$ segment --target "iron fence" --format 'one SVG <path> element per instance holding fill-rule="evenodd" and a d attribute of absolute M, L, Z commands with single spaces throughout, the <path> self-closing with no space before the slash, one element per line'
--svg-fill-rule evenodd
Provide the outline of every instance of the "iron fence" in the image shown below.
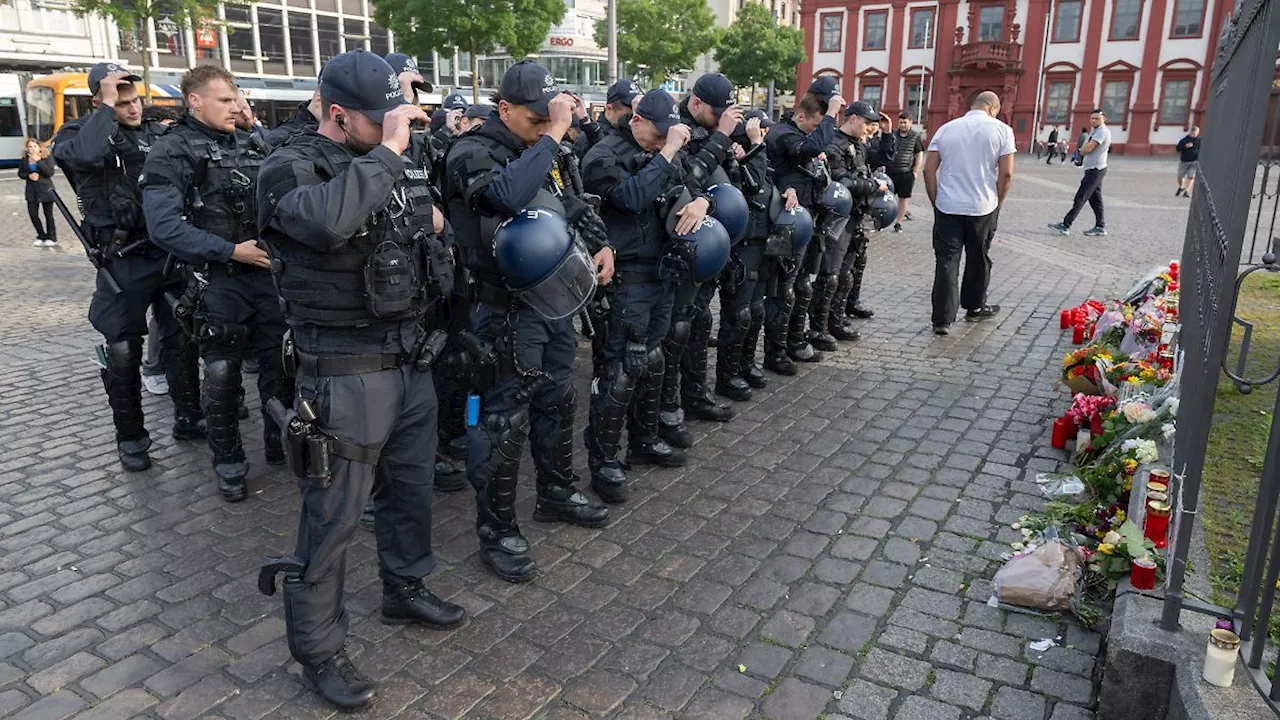
<path fill-rule="evenodd" d="M 1246 342 L 1253 327 L 1235 318 L 1238 291 L 1245 276 L 1256 271 L 1280 271 L 1272 247 L 1280 201 L 1280 160 L 1272 143 L 1278 113 L 1269 110 L 1280 37 L 1280 0 L 1238 0 L 1219 40 L 1218 52 L 1212 68 L 1199 174 L 1194 191 L 1183 251 L 1180 306 L 1181 390 L 1173 468 L 1180 490 L 1174 523 L 1161 628 L 1176 630 L 1182 609 L 1198 605 L 1186 598 L 1183 588 L 1193 524 L 1198 512 L 1202 476 L 1220 369 L 1245 389 L 1277 377 L 1245 378 L 1243 357 L 1233 371 L 1225 365 L 1233 326 L 1242 325 Z M 1275 524 L 1280 497 L 1280 423 L 1273 422 L 1254 514 L 1251 537 L 1234 613 L 1251 678 L 1279 714 L 1280 684 L 1269 681 L 1262 663 L 1280 572 L 1280 535 Z M 1241 273 L 1241 259 L 1248 235 L 1248 267 Z M 1256 168 L 1256 172 L 1240 172 L 1241 168 Z"/>

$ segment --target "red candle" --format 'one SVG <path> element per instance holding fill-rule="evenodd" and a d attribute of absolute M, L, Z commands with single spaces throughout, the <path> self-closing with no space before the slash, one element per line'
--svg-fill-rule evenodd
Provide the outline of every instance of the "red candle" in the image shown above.
<path fill-rule="evenodd" d="M 1071 324 L 1071 312 L 1068 308 L 1061 311 L 1060 322 L 1060 329 L 1066 330 Z"/>
<path fill-rule="evenodd" d="M 1091 434 L 1095 436 L 1101 435 L 1103 432 L 1103 419 L 1100 413 L 1093 415 L 1091 419 Z"/>
<path fill-rule="evenodd" d="M 1175 280 L 1170 282 L 1167 289 L 1171 292 L 1178 291 L 1179 287 L 1179 283 Z"/>
<path fill-rule="evenodd" d="M 1175 261 L 1169 264 L 1169 269 L 1171 277 L 1175 280 L 1179 279 L 1178 278 L 1179 270 L 1179 263 Z"/>
<path fill-rule="evenodd" d="M 1066 424 L 1066 428 L 1068 437 L 1074 437 L 1077 433 L 1078 427 L 1073 416 L 1069 413 L 1063 417 Z"/>
<path fill-rule="evenodd" d="M 1051 444 L 1054 449 L 1065 449 L 1067 438 L 1067 424 L 1065 418 L 1056 418 L 1053 423 Z"/>
<path fill-rule="evenodd" d="M 1131 575 L 1131 583 L 1135 589 L 1144 590 L 1152 590 L 1155 586 L 1157 564 L 1149 558 L 1144 557 L 1132 560 Z"/>
<path fill-rule="evenodd" d="M 1076 324 L 1074 327 L 1072 341 L 1076 345 L 1081 345 L 1084 341 L 1084 328 L 1082 324 Z"/>
<path fill-rule="evenodd" d="M 1085 310 L 1081 307 L 1076 307 L 1071 310 L 1072 324 L 1079 324 L 1083 322 L 1085 318 Z"/>
<path fill-rule="evenodd" d="M 1167 545 L 1167 533 L 1170 520 L 1171 506 L 1166 502 L 1148 501 L 1148 511 L 1144 525 L 1144 534 L 1146 538 L 1152 541 L 1157 549 L 1164 549 Z"/>
<path fill-rule="evenodd" d="M 1089 322 L 1086 332 L 1086 337 L 1091 340 L 1095 336 L 1096 328 L 1096 322 Z"/>

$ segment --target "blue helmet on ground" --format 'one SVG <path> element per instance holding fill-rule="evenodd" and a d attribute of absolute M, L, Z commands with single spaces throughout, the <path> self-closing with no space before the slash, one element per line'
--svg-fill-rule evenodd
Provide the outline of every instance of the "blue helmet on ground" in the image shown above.
<path fill-rule="evenodd" d="M 790 228 L 793 241 L 793 248 L 797 252 L 803 249 L 811 239 L 814 232 L 814 219 L 807 209 L 800 205 L 790 210 L 782 210 L 774 221 L 775 228 Z"/>
<path fill-rule="evenodd" d="M 851 215 L 853 206 L 853 200 L 852 195 L 846 186 L 838 182 L 829 182 L 819 203 L 822 208 L 832 214 L 842 217 L 847 217 Z"/>
<path fill-rule="evenodd" d="M 528 208 L 502 223 L 494 233 L 493 248 L 496 261 L 509 289 L 525 304 L 545 318 L 554 320 L 575 315 L 593 295 L 597 282 L 595 265 L 581 244 L 575 241 L 562 216 L 544 208 Z"/>
<path fill-rule="evenodd" d="M 899 199 L 890 185 L 890 189 L 872 196 L 869 207 L 868 213 L 871 217 L 877 230 L 883 229 L 893 224 L 897 219 L 899 208 Z"/>
<path fill-rule="evenodd" d="M 740 241 L 747 231 L 750 219 L 750 212 L 746 199 L 742 192 L 732 185 L 727 183 L 718 183 L 707 188 L 707 193 L 714 201 L 715 208 L 713 215 L 724 227 L 729 235 L 731 242 L 735 244 Z"/>
<path fill-rule="evenodd" d="M 688 233 L 676 236 L 678 241 L 683 241 L 683 250 L 694 282 L 705 282 L 718 276 L 728 261 L 730 254 L 731 241 L 730 236 L 724 225 L 709 214 L 695 229 Z"/>

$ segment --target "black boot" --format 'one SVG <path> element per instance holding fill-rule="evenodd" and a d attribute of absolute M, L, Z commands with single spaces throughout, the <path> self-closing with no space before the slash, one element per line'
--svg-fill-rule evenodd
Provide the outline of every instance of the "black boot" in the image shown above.
<path fill-rule="evenodd" d="M 700 420 L 715 422 L 727 422 L 735 417 L 735 411 L 727 405 L 718 403 L 704 385 L 698 395 L 685 395 L 682 399 L 682 406 L 686 414 Z"/>
<path fill-rule="evenodd" d="M 126 471 L 137 472 L 148 469 L 151 465 L 148 450 L 151 440 L 145 428 L 141 400 L 142 387 L 140 369 L 142 358 L 142 339 L 112 342 L 106 345 L 107 368 L 102 371 L 102 378 L 112 412 L 115 426 L 118 453 L 122 466 Z"/>
<path fill-rule="evenodd" d="M 867 259 L 866 245 L 864 241 L 858 248 L 858 253 L 851 268 L 850 287 L 848 298 L 845 304 L 846 314 L 851 317 L 862 319 L 868 319 L 874 316 L 874 312 L 860 301 L 860 295 Z M 849 251 L 853 253 L 853 248 Z"/>
<path fill-rule="evenodd" d="M 466 615 L 464 608 L 456 604 L 445 601 L 430 592 L 419 581 L 403 585 L 390 585 L 384 582 L 381 609 L 381 617 L 384 624 L 393 625 L 415 623 L 432 629 L 445 630 L 459 626 L 465 621 Z"/>
<path fill-rule="evenodd" d="M 740 374 L 752 389 L 762 389 L 766 387 L 768 382 L 761 367 L 756 361 L 756 356 L 763 324 L 764 311 L 762 302 L 757 309 L 756 303 L 751 307 L 751 321 L 744 339 Z"/>
<path fill-rule="evenodd" d="M 447 493 L 455 492 L 465 489 L 469 484 L 466 477 L 465 464 L 458 462 L 438 450 L 435 458 L 433 487 L 436 491 Z"/>
<path fill-rule="evenodd" d="M 683 412 L 678 405 L 673 410 L 659 409 L 658 388 L 649 383 L 661 379 L 647 374 L 638 388 L 630 408 L 629 423 L 629 447 L 627 465 L 650 464 L 668 467 L 679 467 L 685 464 L 684 453 L 668 436 L 677 441 L 689 443 L 686 447 L 692 444 L 692 436 L 683 426 Z"/>
<path fill-rule="evenodd" d="M 285 464 L 286 460 L 286 456 L 282 444 L 282 438 L 279 430 L 274 428 L 274 422 L 271 427 L 264 429 L 264 458 L 267 464 L 277 466 Z"/>
<path fill-rule="evenodd" d="M 592 502 L 572 485 L 553 484 L 549 482 L 539 483 L 534 514 L 534 519 L 540 522 L 562 522 L 587 528 L 599 528 L 609 524 L 609 509 Z"/>
<path fill-rule="evenodd" d="M 846 305 L 853 287 L 853 273 L 852 266 L 856 260 L 856 256 L 851 260 L 847 255 L 846 260 L 847 269 L 843 269 L 839 276 L 834 297 L 830 304 L 828 318 L 828 327 L 833 336 L 842 341 L 855 341 L 860 338 L 860 334 L 850 319 L 845 314 Z M 855 253 L 858 247 L 858 238 L 863 236 L 854 234 L 854 243 L 848 252 Z"/>
<path fill-rule="evenodd" d="M 683 467 L 686 463 L 686 456 L 682 449 L 672 447 L 666 440 L 650 438 L 630 442 L 627 462 L 632 465 L 645 464 L 654 465 L 662 467 Z"/>
<path fill-rule="evenodd" d="M 625 503 L 629 498 L 628 479 L 625 470 L 625 463 L 616 459 L 604 460 L 589 458 L 590 480 L 591 487 L 602 501 L 608 504 L 618 504 Z"/>
<path fill-rule="evenodd" d="M 750 323 L 750 309 L 743 306 L 737 313 L 726 311 L 721 314 L 720 334 L 716 356 L 716 375 L 715 394 L 739 401 L 748 401 L 752 398 L 751 387 L 742 375 L 742 358 L 744 350 L 744 339 Z"/>
<path fill-rule="evenodd" d="M 491 447 L 489 457 L 471 472 L 471 480 L 477 491 L 477 533 L 479 537 L 481 560 L 504 581 L 518 583 L 530 580 L 537 574 L 536 563 L 529 553 L 530 545 L 520 532 L 516 520 L 515 502 L 520 459 L 529 428 L 528 414 L 521 411 L 510 417 L 494 414 L 484 418 L 483 432 L 488 434 Z"/>
<path fill-rule="evenodd" d="M 207 437 L 207 428 L 206 421 L 198 415 L 185 415 L 176 415 L 172 429 L 172 435 L 175 440 L 188 441 L 201 439 Z"/>
<path fill-rule="evenodd" d="M 625 502 L 628 497 L 628 480 L 623 463 L 617 459 L 623 428 L 627 421 L 628 410 L 632 402 L 639 402 L 636 393 L 636 380 L 625 372 L 622 363 L 604 363 L 599 370 L 604 374 L 593 381 L 588 425 L 584 432 L 584 444 L 588 453 L 588 465 L 591 477 L 591 487 L 604 502 L 612 504 Z M 660 382 L 661 374 L 652 376 Z"/>
<path fill-rule="evenodd" d="M 787 354 L 794 362 L 821 362 L 822 354 L 816 350 L 809 341 L 806 328 L 809 308 L 813 298 L 813 289 L 811 279 L 806 274 L 797 278 L 795 285 L 795 299 L 787 326 Z"/>
<path fill-rule="evenodd" d="M 238 414 L 242 393 L 240 365 L 238 359 L 221 359 L 205 362 L 205 386 L 209 427 L 208 438 L 213 457 L 214 470 L 219 482 L 219 491 L 227 502 L 238 502 L 246 499 L 248 494 L 245 479 L 249 469 L 249 464 L 240 439 Z"/>
<path fill-rule="evenodd" d="M 482 561 L 502 580 L 513 583 L 522 583 L 533 579 L 537 573 L 537 566 L 529 551 L 530 547 L 528 541 L 521 535 L 517 526 L 492 522 L 483 524 L 478 528 Z"/>
<path fill-rule="evenodd" d="M 814 291 L 814 296 L 810 306 L 809 313 L 810 329 L 807 336 L 808 341 L 818 350 L 829 351 L 838 350 L 837 339 L 829 328 L 829 318 L 832 302 L 837 290 L 838 280 L 835 274 L 824 274 L 819 276 Z"/>
<path fill-rule="evenodd" d="M 175 421 L 171 431 L 175 440 L 194 440 L 206 437 L 207 430 L 200 404 L 199 354 L 195 343 L 184 336 L 165 344 L 166 377 L 170 386 L 170 398 L 173 404 Z"/>
<path fill-rule="evenodd" d="M 326 661 L 317 665 L 303 665 L 303 676 L 309 685 L 331 704 L 344 711 L 353 711 L 366 707 L 376 696 L 375 686 L 372 681 L 358 671 L 351 662 L 343 649 Z"/>
<path fill-rule="evenodd" d="M 838 340 L 852 342 L 860 340 L 860 333 L 847 318 L 836 318 L 833 314 L 829 320 L 832 335 Z"/>
<path fill-rule="evenodd" d="M 785 376 L 793 376 L 797 374 L 798 369 L 787 353 L 784 343 L 776 342 L 766 333 L 764 344 L 764 369 Z"/>

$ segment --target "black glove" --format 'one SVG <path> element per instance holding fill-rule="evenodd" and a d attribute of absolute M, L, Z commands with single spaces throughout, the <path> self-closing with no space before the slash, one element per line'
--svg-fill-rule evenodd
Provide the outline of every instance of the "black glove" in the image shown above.
<path fill-rule="evenodd" d="M 569 226 L 577 232 L 593 255 L 608 245 L 608 231 L 603 221 L 590 204 L 577 197 L 569 196 L 562 199 L 566 209 L 566 220 Z"/>

